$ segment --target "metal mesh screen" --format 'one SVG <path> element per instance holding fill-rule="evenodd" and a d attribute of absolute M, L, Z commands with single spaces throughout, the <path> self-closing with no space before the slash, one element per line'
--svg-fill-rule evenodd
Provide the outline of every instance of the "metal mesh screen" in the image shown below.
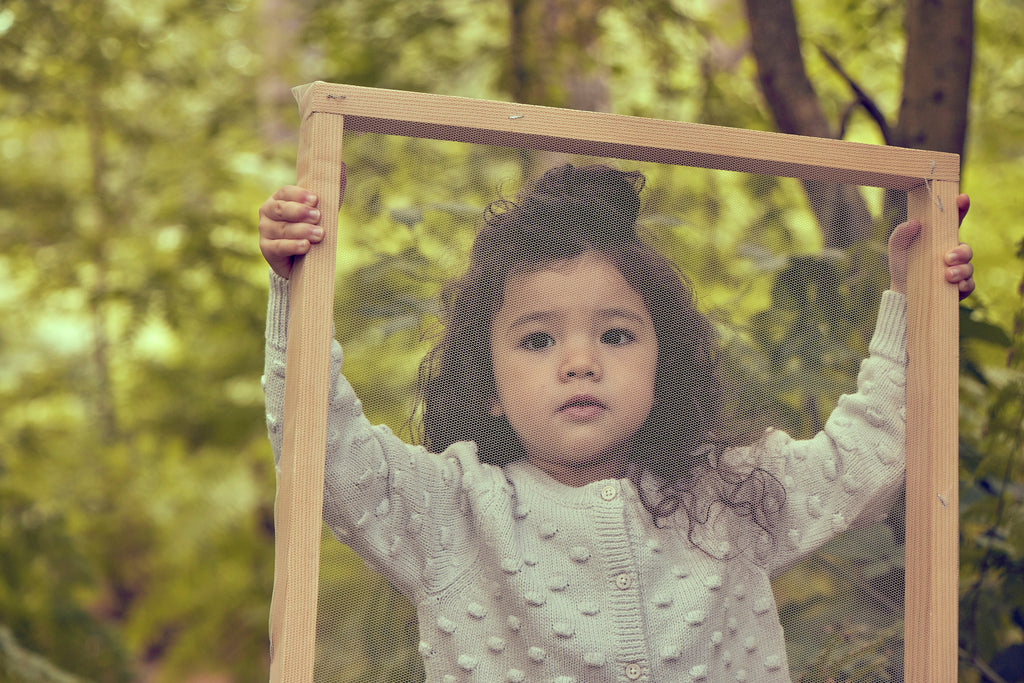
<path fill-rule="evenodd" d="M 887 292 L 886 237 L 908 205 L 905 192 L 705 168 L 705 158 L 681 156 L 666 164 L 575 154 L 570 141 L 557 152 L 379 134 L 345 134 L 346 188 L 340 215 L 333 319 L 336 344 L 331 365 L 314 673 L 317 681 L 776 681 L 900 681 L 904 679 L 904 479 L 906 335 L 905 299 Z M 287 287 L 280 285 L 277 315 L 286 316 Z"/>

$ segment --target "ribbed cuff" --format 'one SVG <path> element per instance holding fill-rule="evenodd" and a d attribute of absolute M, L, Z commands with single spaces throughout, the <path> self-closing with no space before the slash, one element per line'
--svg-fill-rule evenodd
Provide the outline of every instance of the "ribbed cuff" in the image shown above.
<path fill-rule="evenodd" d="M 888 358 L 903 364 L 907 362 L 907 300 L 905 295 L 887 289 L 882 295 L 874 336 L 871 341 L 869 348 L 871 354 Z"/>
<path fill-rule="evenodd" d="M 286 348 L 287 338 L 289 309 L 290 281 L 281 277 L 271 270 L 269 274 L 269 290 L 268 305 L 265 336 L 267 343 L 275 348 L 282 349 Z"/>

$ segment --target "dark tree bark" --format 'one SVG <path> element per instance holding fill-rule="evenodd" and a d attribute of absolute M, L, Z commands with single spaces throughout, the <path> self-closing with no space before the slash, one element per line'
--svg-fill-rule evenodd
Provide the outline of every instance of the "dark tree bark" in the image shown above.
<path fill-rule="evenodd" d="M 871 114 L 896 145 L 962 154 L 967 120 L 967 103 L 973 48 L 973 0 L 908 0 L 906 22 L 908 43 L 904 69 L 904 90 L 898 124 L 890 130 L 877 110 Z M 760 88 L 780 132 L 821 137 L 834 137 L 805 69 L 792 0 L 745 0 L 751 35 L 751 46 L 757 65 Z M 819 220 L 827 246 L 844 247 L 870 235 L 873 228 L 867 208 L 855 188 L 829 191 L 828 187 L 805 184 Z M 905 204 L 892 192 L 887 199 L 887 213 L 895 225 L 905 214 Z"/>
<path fill-rule="evenodd" d="M 963 154 L 966 136 L 969 89 L 973 56 L 974 24 L 974 0 L 908 0 L 906 17 L 907 49 L 904 70 L 903 94 L 894 143 L 900 146 Z"/>
<path fill-rule="evenodd" d="M 791 0 L 745 0 L 751 35 L 751 48 L 757 64 L 758 76 L 762 91 L 780 132 L 826 138 L 834 136 L 812 85 L 807 75 L 801 50 L 795 14 Z M 823 234 L 825 247 L 844 248 L 872 236 L 873 226 L 869 210 L 856 188 L 831 185 L 819 182 L 805 181 L 804 187 Z"/>
<path fill-rule="evenodd" d="M 755 58 L 760 86 L 780 132 L 827 138 L 833 136 L 817 95 L 806 73 L 792 0 L 745 0 L 750 28 L 751 48 Z"/>
<path fill-rule="evenodd" d="M 963 154 L 966 137 L 969 89 L 973 56 L 973 0 L 908 0 L 905 21 L 907 37 L 903 90 L 898 122 L 893 132 L 892 144 L 905 147 Z M 904 194 L 892 192 L 886 194 L 886 210 L 897 223 L 906 218 L 906 198 Z"/>

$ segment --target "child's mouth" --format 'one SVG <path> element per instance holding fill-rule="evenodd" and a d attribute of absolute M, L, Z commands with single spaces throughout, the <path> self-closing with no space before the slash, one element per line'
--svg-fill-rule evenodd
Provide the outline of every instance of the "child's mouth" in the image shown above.
<path fill-rule="evenodd" d="M 576 419 L 585 419 L 594 417 L 606 409 L 605 405 L 595 397 L 588 395 L 576 395 L 571 398 L 560 406 L 559 412 Z"/>

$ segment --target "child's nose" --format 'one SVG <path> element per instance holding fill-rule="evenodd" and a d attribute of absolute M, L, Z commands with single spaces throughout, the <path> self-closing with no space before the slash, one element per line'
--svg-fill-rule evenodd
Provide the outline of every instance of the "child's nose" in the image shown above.
<path fill-rule="evenodd" d="M 564 382 L 576 378 L 585 378 L 597 380 L 601 379 L 601 369 L 600 364 L 594 354 L 589 351 L 582 349 L 568 355 L 562 366 L 560 374 Z"/>

